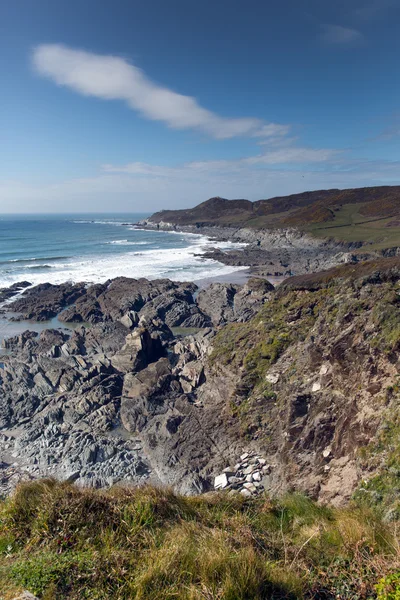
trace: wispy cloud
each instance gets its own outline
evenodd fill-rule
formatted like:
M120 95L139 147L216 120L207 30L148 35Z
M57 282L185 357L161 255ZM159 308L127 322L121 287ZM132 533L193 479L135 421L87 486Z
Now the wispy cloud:
M224 139L241 136L268 138L274 136L285 136L289 131L289 125L266 123L260 119L248 117L240 118L224 118L201 106L195 98L177 93L150 80L142 70L120 57L108 55L101 55L56 44L45 44L34 48L32 59L34 67L39 74L53 81L58 85L67 87L85 96L92 96L108 100L121 100L126 102L130 108L140 113L145 118L162 122L173 129L197 129L217 139Z
M0 181L1 209L5 212L23 212L36 211L39 204L44 212L62 211L67 203L69 212L99 212L116 211L149 213L162 208L186 208L215 195L231 198L248 198L252 200L316 189L356 187L369 185L400 184L400 161L345 160L341 158L323 163L315 163L298 168L294 165L290 168L250 168L243 165L241 169L218 168L215 161L207 161L174 169L132 162L131 171L142 172L140 178L126 168L124 172L121 166L93 177L61 181L55 184L11 181ZM167 169L162 177L156 169Z
M352 28L337 25L325 24L321 26L320 39L328 44L340 46L347 46L362 42L364 38L363 35L359 30Z
M103 171L109 173L121 173L134 175L160 177L192 177L195 173L216 172L222 173L233 172L242 172L247 169L281 165L306 165L326 162L335 158L339 155L340 151L328 149L317 149L297 147L298 148L283 148L253 156L230 160L210 160L189 162L176 167L170 167L140 162L134 162L123 165L117 165L107 164L102 167Z

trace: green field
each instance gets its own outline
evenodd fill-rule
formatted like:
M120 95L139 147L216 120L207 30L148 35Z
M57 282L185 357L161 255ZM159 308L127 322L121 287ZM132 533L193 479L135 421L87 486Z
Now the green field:
M400 246L400 226L388 226L388 224L395 221L396 217L372 218L368 219L363 215L359 213L364 204L349 204L339 208L335 207L335 219L325 224L319 223L315 223L304 228L307 231L318 237L333 238L340 241L349 242L370 242L369 250L379 250L385 248Z

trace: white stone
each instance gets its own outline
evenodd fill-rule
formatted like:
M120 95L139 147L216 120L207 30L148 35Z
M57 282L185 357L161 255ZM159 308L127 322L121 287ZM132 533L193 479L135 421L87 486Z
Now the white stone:
M246 460L249 456L249 453L245 453L240 456L241 461L242 461Z
M322 364L320 370L320 375L326 375L328 372L329 368L329 364Z
M229 467L228 467L224 469L223 469L222 473L225 473L229 475L229 474L232 475L234 474L234 469L233 469Z
M280 376L280 374L278 373L269 373L271 374L267 374L265 378L267 382L274 384L278 383Z
M328 458L331 454L331 449L332 448L328 447L323 450L323 454L322 452L324 458Z
M243 496L250 497L252 495L250 491L244 488L245 489L240 490L240 492Z
M253 472L255 469L256 468L255 465L250 465L244 470L244 474L247 475Z
M262 471L263 473L268 474L271 470L271 465L265 465L264 467L263 465Z
M251 473L247 475L246 478L246 482L252 482L253 480L253 476Z
M257 482L261 481L261 475L260 471L255 471L257 472L254 472L252 476L253 480L253 481L257 481Z
M257 462L261 465L265 465L267 461L265 460L267 459L262 458L258 458L258 461Z
M249 482L246 482L243 486L243 487L251 492L257 491L256 490L256 488L253 483Z
M220 475L215 477L214 484L214 488L217 489L221 489L225 488L228 484L228 479L226 474L224 473Z
M236 473L241 467L241 463L237 463L234 467L233 469Z
M314 382L312 386L312 392L316 392L321 390L321 383L319 382Z

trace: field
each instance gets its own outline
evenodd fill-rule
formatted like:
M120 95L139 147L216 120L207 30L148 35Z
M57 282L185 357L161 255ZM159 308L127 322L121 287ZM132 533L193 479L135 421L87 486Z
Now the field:
M307 231L318 237L329 238L333 238L340 241L349 242L371 242L367 250L379 250L393 247L400 246L400 221L393 217L367 218L359 212L366 205L360 204L352 204L343 206L334 210L334 219L326 223L315 223L301 228Z

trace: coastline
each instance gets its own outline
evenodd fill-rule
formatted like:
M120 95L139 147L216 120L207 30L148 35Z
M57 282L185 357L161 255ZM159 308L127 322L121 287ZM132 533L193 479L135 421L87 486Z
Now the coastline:
M329 244L323 243L295 230L276 231L272 232L265 230L252 230L243 228L200 226L180 226L168 223L155 224L149 219L141 222L123 224L141 230L152 230L188 234L201 238L205 236L208 240L242 245L241 247L220 249L210 246L206 249L199 247L199 253L193 255L201 261L205 259L212 260L231 269L228 273L221 272L204 277L187 279L183 276L181 280L194 283L200 291L215 283L244 286L249 279L254 277L267 280L275 286L292 275L313 271L331 266L345 260L342 255L331 255L338 248L332 248ZM73 328L68 324L59 322L56 316L43 321L27 320L12 321L5 310L5 302L0 307L0 341L22 333L26 330L32 330L39 333L46 329L54 328L64 331ZM158 278L144 275L145 279L151 281ZM91 285L96 282L86 280L84 285ZM20 298L21 290L12 299ZM71 280L66 280L63 284L68 285ZM132 276L134 280L142 275ZM116 270L115 277L120 276Z
M210 258L228 266L247 267L251 275L266 278L284 278L331 268L341 263L356 262L364 259L366 255L354 253L359 245L316 238L307 233L295 228L275 229L254 229L243 226L236 227L196 223L196 225L183 225L176 223L162 222L153 222L151 217L133 225L142 229L199 235L203 235L216 242L229 242L243 244L241 248L229 249L211 248L200 255L204 258Z

